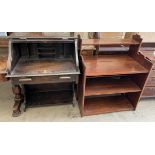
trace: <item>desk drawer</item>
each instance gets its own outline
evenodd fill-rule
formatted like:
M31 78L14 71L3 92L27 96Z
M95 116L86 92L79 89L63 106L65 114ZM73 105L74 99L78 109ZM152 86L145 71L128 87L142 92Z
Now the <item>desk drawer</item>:
M142 97L155 97L155 87L145 87L145 88L143 92Z
M41 76L35 77L37 76L33 77L21 77L15 78L17 77L12 78L12 80L14 83L27 84L33 84L48 83L56 83L67 82L71 82L76 81L77 76L75 75L61 75L57 76Z

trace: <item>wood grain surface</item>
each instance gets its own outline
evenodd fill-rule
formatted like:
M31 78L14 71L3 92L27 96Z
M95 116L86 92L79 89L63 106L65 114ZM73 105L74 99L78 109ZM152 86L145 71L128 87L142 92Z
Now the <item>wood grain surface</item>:
M148 73L148 70L141 65L131 57L127 55L123 55L124 54L120 55L112 55L94 56L83 56L86 67L86 76L90 76L113 75L130 74L143 73Z
M106 113L115 112L124 111L133 110L133 107L129 100L126 97L122 96L111 96L109 97L92 98L86 99L85 100L84 114L85 116L88 115L93 115Z

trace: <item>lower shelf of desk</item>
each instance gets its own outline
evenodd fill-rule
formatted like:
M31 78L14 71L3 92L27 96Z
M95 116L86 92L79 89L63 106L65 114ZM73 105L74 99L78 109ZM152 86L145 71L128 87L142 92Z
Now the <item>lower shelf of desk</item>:
M37 107L48 106L62 104L72 104L73 102L73 91L72 84L70 83L64 83L62 84L48 84L30 85L26 85L25 88L25 103L26 107Z
M85 99L84 108L83 116L92 115L108 113L114 112L127 111L134 110L134 107L133 106L127 98L123 95L118 95L120 96L113 96L103 97L87 98Z
M37 107L48 106L62 104L72 104L73 96L72 98L73 94L72 96L72 91L60 91L56 92L58 91L52 92L53 91L49 92L51 91L47 92L41 92L29 94L29 96L27 98L26 103L27 101L26 106L31 108L33 107Z

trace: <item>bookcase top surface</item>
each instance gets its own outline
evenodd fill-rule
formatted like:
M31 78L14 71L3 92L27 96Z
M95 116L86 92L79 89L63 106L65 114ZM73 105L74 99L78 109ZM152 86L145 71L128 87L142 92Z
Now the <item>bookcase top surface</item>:
M133 39L109 39L105 38L107 39L83 39L82 41L82 45L136 45L141 44L139 42Z
M86 68L86 76L104 76L113 75L130 74L147 73L148 73L148 70L145 68L135 60L133 58L126 54L120 54L118 55L109 55L91 56L83 56L84 63Z

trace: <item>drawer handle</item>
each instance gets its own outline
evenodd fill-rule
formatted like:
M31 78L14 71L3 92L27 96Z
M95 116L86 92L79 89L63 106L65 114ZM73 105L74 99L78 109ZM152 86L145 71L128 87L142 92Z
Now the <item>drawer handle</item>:
M59 77L59 79L71 79L71 77L69 76L63 76Z
M19 79L19 82L25 82L32 81L32 78L22 78L24 79Z

